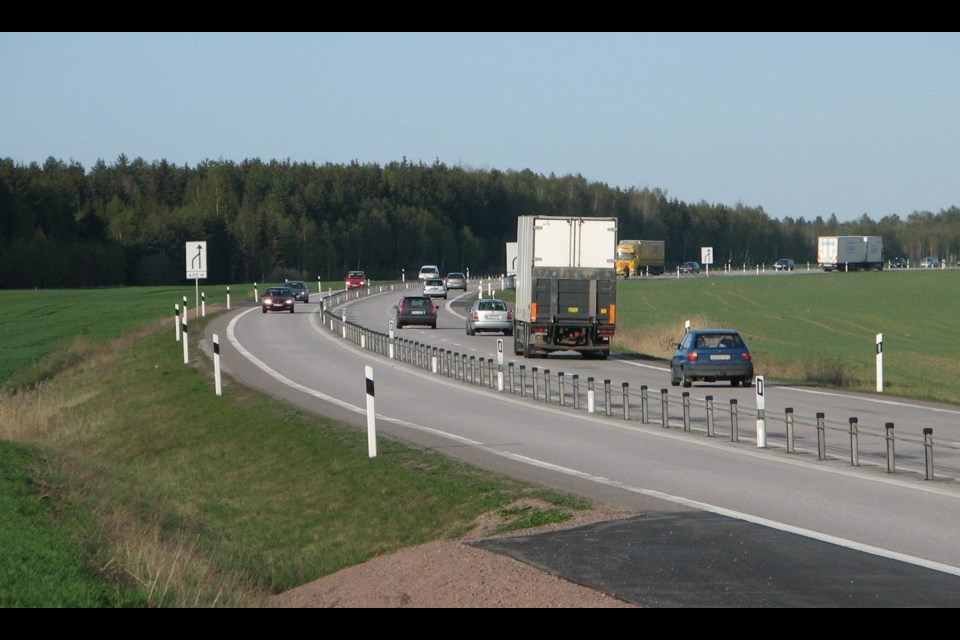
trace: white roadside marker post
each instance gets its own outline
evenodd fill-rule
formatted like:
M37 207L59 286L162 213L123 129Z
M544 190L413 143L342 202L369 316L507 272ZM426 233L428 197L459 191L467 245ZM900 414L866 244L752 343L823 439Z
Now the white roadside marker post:
M373 370L371 366L365 366L366 386L366 402L367 420L368 442L368 457L373 458L377 456L376 437L375 412L375 399Z
M756 389L757 415L757 448L766 448L767 444L765 421L764 376L758 375L755 380Z
M217 397L222 395L221 369L220 364L220 348L218 334L213 334L214 369L215 377L215 388Z
M876 336L876 389L877 393L883 393L883 334L879 332Z

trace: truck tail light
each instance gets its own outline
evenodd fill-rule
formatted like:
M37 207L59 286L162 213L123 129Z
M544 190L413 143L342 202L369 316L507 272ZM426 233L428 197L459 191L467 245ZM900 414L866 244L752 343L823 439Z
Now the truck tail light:
M538 309L538 304L536 303L532 303L531 306L531 322L535 322L537 321Z
M609 321L612 325L616 323L616 307L615 303L610 305L609 317Z
M615 331L615 326L603 326L598 329L598 335L614 335Z

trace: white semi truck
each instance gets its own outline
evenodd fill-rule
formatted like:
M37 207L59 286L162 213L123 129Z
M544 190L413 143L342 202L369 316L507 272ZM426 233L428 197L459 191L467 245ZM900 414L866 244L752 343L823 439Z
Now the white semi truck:
M557 351L577 351L585 358L607 359L616 326L616 274L617 218L594 217L522 216L518 218L517 247L516 294L513 330L515 354L527 357L545 356Z
M882 270L884 265L882 238L878 236L819 236L818 241L818 263L824 271L845 271Z

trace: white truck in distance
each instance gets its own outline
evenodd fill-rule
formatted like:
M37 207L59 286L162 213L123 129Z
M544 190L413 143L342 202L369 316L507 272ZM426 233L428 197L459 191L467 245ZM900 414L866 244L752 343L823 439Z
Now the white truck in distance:
M884 265L882 240L881 236L819 236L818 241L818 263L824 271L843 271L882 270Z
M520 216L518 220L516 282L516 297L513 334L515 354L527 357L545 356L554 351L577 351L585 358L607 359L616 323L616 272L617 218L606 218L541 216Z

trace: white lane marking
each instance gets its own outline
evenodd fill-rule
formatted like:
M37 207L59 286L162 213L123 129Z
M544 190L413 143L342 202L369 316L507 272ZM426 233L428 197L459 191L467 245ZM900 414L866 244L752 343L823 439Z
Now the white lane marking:
M400 426L454 440L504 458L638 494L756 524L826 542L851 549L954 575L960 576L960 567L935 562L803 528L798 527L670 494L638 487L626 483L595 475L493 447L459 435L377 413L377 418ZM255 309L251 309L235 316L228 325L227 336L234 349L265 373L281 383L360 415L366 415L366 409L335 398L290 380L255 357L240 344L235 335L235 325L240 318Z

